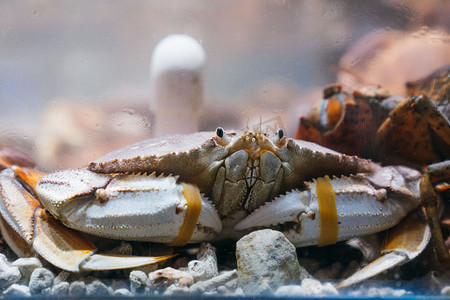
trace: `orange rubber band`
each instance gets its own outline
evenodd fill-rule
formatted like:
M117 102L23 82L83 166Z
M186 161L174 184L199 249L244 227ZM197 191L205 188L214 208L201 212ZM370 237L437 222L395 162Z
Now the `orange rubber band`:
M183 223L181 227L178 236L168 245L173 246L182 246L186 244L190 239L195 229L202 207L202 201L201 196L199 190L196 186L182 183L183 193L186 199L187 203L187 208Z
M317 178L316 192L319 206L320 226L320 235L318 243L319 246L324 246L337 243L338 234L338 218L336 205L335 194L330 179L327 175L323 177Z

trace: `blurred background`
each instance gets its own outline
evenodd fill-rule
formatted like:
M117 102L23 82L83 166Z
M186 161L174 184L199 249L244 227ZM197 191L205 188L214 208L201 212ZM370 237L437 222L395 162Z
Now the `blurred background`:
M293 136L300 114L306 114L320 97L322 88L327 84L339 81L347 85L381 84L393 93L403 94L406 80L419 79L437 68L450 63L450 1L415 0L411 1L255 1L240 0L222 1L90 1L86 0L48 1L10 1L1 1L0 13L0 144L14 146L36 158L39 167L47 171L62 168L81 166L105 153L129 143L154 136L152 128L154 113L149 102L151 96L150 63L153 50L159 41L172 34L187 34L199 42L206 52L206 64L203 70L203 101L200 109L199 130L213 130L217 127L240 129L262 121L268 130L284 127L289 135Z

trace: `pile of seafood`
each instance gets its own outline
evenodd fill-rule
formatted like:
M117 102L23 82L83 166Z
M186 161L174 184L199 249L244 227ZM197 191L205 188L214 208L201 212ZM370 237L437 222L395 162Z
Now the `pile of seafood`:
M406 295L413 293L402 287L376 289L369 285L362 293L351 288L372 278L387 280L401 279L424 280L434 287L434 293L450 294L447 268L450 264L446 241L449 232L441 227L440 218L448 209L450 126L448 119L450 86L449 69L444 68L419 81L409 84L410 97L400 99L378 89L348 91L338 84L325 88L324 98L308 116L301 118L296 139L288 138L282 129L272 133L247 130L241 132L229 131L219 127L215 131L162 137L139 142L112 152L80 168L44 174L34 168L32 159L14 149L2 148L0 162L3 170L0 176L0 225L4 255L0 255L0 285L5 296L53 295L57 296L130 295L182 295L193 294L239 296L246 295L308 296L348 294L358 296Z

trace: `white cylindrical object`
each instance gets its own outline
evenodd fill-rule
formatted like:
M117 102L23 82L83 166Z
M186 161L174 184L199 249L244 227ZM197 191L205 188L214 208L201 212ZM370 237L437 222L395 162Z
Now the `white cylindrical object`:
M199 110L203 101L203 68L205 61L205 53L201 45L194 39L186 35L171 35L158 43L152 55L151 68L151 84L152 92L150 106L151 111L154 113L154 125L153 132L154 136L159 136L178 133L190 133L198 131L199 127Z

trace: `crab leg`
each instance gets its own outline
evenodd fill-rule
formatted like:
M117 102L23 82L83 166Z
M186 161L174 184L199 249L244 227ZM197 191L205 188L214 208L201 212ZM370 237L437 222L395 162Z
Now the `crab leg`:
M420 95L411 99L411 105L415 112L422 116L428 123L433 130L450 146L450 123L446 116L438 109L428 97Z
M414 128L420 123L429 125L442 139L448 145L450 145L450 123L446 116L436 107L428 97L420 95L409 97L404 100L391 111L388 117L380 127L376 135L376 145L382 146L387 144L391 137L410 136L411 132L408 128ZM412 161L416 161L420 163L428 163L438 161L440 158L428 150L433 147L431 139L425 139L419 143L415 140L416 136L413 135L409 140L411 147L414 147L414 153L418 156L412 157ZM407 158L412 152L409 150L401 154ZM404 149L410 149L408 146Z
M108 270L130 268L151 264L171 258L177 255L171 255L156 257L127 256L94 254L97 249L90 241L83 238L75 231L64 226L54 218L47 214L40 208L36 211L36 226L35 237L33 243L33 247L41 256L54 265L65 270L76 272L81 271Z
M413 259L419 255L428 244L430 240L431 236L430 230L426 223L423 222L417 212L409 215L398 225L393 230L389 230L381 252L382 256L371 263L348 278L342 281L335 286L337 288L343 288L365 280L381 273L382 272L405 263Z
M39 204L35 198L18 182L14 176L14 171L11 169L7 169L0 174L0 200L1 225L2 233L8 243L16 254L20 256L26 256L32 252L31 247L34 231L34 214Z
M445 244L439 224L439 218L437 210L438 204L438 200L432 184L431 182L437 180L449 177L450 161L445 161L440 163L434 164L427 167L423 176L422 177L420 185L421 193L421 203L425 209L428 223L430 227L432 235L432 241L439 261L448 268L450 267L450 254Z

